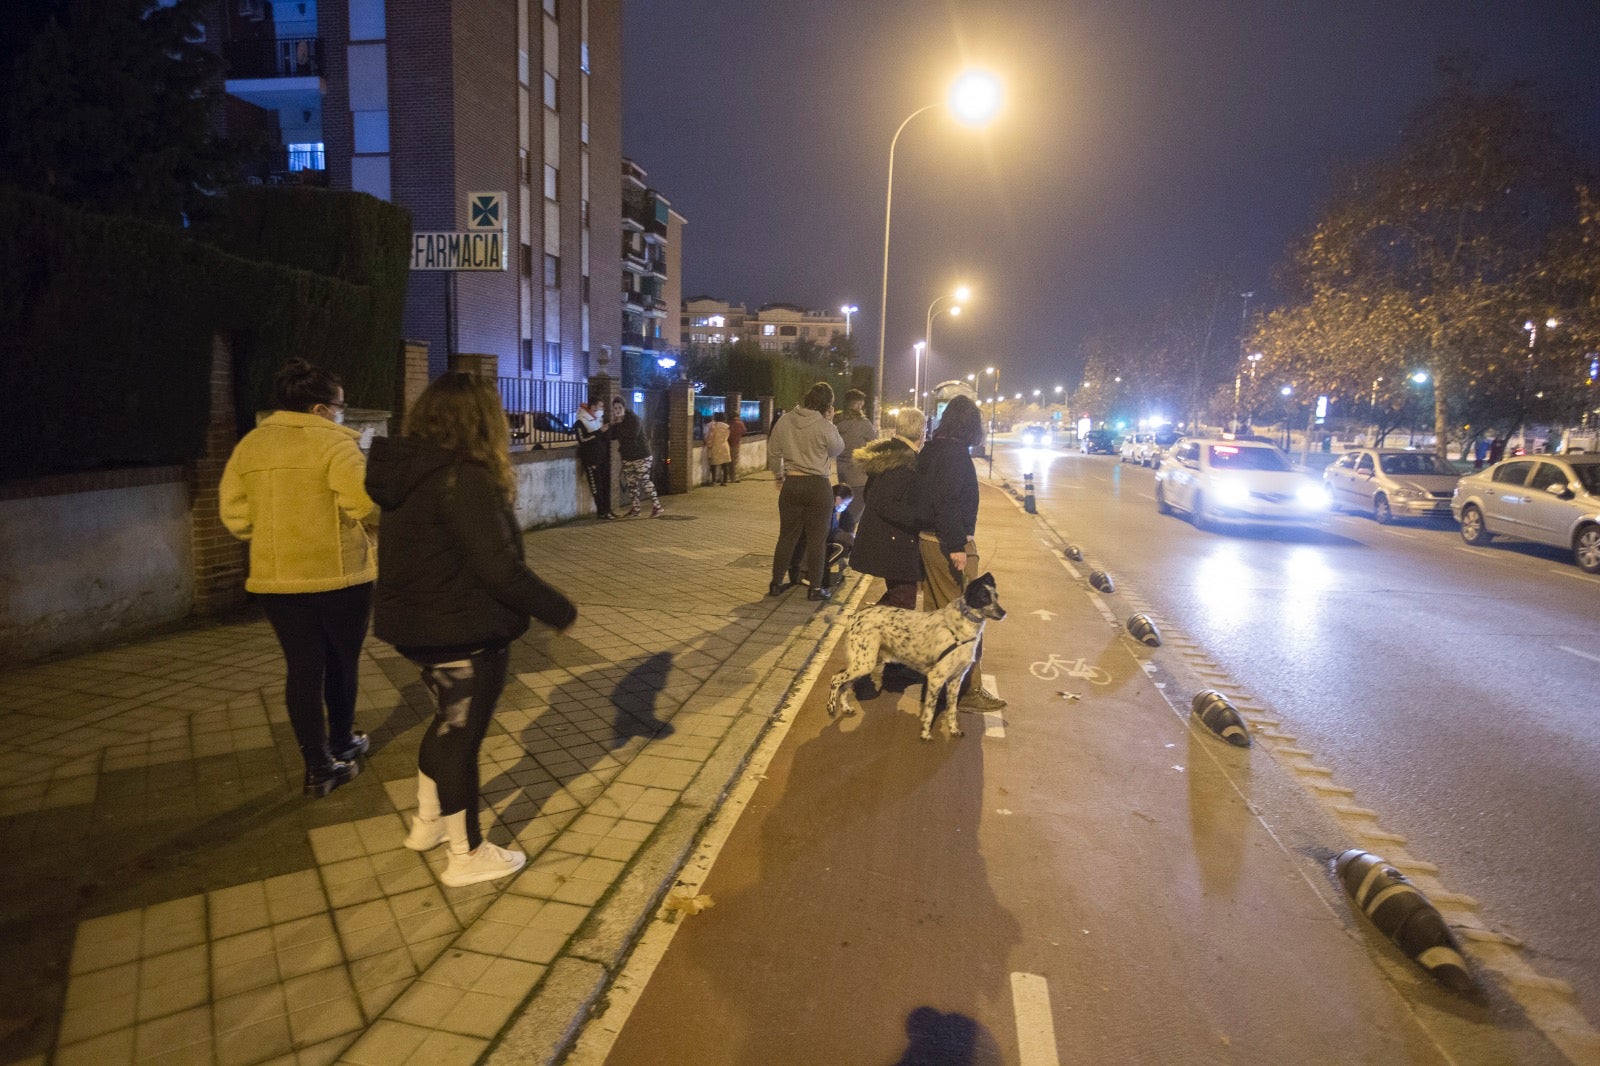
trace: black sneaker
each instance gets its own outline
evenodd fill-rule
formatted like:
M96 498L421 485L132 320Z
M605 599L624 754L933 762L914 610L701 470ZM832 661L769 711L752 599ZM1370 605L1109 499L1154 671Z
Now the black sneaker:
M831 589L819 587L810 588L806 598L811 601L826 601L831 599L832 591Z
M769 584L769 589L767 595L770 597L775 597L780 595L787 590L789 586L780 582L773 582Z
M366 755L370 748L370 738L362 731L353 731L348 741L341 743L330 741L329 749L333 760L341 762L350 762Z
M306 796L321 798L348 782L360 773L359 764L353 761L332 760L328 763L314 767L308 767L305 776L303 791Z

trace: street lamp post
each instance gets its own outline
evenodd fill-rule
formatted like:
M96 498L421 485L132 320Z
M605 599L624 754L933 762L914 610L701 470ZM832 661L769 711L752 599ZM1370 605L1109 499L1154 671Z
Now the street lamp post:
M988 120L999 107L999 85L991 76L975 70L962 76L952 88L947 104L958 119L972 125L979 125ZM895 149L900 135L913 118L940 105L929 104L913 112L902 121L891 139L888 159L880 300L879 332L877 350L877 376L875 387L880 398L884 395L884 366L889 258ZM877 420L881 430L881 414Z
M912 405L920 408L920 390L922 382L922 358L924 350L927 346L927 341L919 341L914 344L914 370L913 385L911 390L912 396Z
M992 374L994 378L993 391L991 399L991 414L988 439L986 448L988 459L988 474L992 479L995 440L994 442L997 406L1000 394L1000 377L999 370L996 366L985 367L984 374Z
M841 307L841 313L845 316L846 324L845 336L848 340L851 336L851 323L853 314L859 312L859 307L852 304L848 304Z
M932 337L931 331L933 319L935 315L935 308L942 300L951 299L958 301L957 305L946 309L939 313L947 313L954 317L958 317L961 312L960 302L964 302L971 296L970 287L963 285L956 288L953 292L936 297L930 304L926 316L924 338L930 360L933 354Z

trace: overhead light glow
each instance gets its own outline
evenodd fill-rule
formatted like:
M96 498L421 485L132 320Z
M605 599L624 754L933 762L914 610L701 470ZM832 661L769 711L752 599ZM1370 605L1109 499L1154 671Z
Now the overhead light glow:
M952 111L959 120L970 125L981 125L990 120L998 110L1001 102L1001 91L999 83L992 75L982 71L970 71L959 78L951 89L949 103Z

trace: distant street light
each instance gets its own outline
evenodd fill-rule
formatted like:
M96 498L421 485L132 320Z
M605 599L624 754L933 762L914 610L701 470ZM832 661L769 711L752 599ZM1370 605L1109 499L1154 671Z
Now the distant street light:
M1000 106L1000 88L996 79L984 72L970 71L960 77L952 87L946 104L958 120L970 125L982 125L991 119ZM891 139L888 159L880 305L876 387L879 397L883 395L889 256L895 150L899 136L915 117L940 105L929 104L913 112L903 120Z
M939 313L947 313L954 317L958 317L961 313L962 308L958 305L965 302L970 298L971 290L967 285L960 285L953 292L936 297L930 304L926 315L924 340L928 347L930 361L933 355L932 338L932 322L935 315L935 307L942 301L950 299L958 301L957 305L943 310Z
M913 406L917 406L917 399L921 381L921 371L922 355L927 344L926 340L914 343L914 374L913 385L911 389Z
M846 319L846 326L845 335L847 339L851 337L851 316L859 311L858 305L848 304L841 307L841 313L843 313Z
M991 415L989 429L989 437L986 449L988 456L989 477L993 475L994 441L997 407L999 398L1000 376L998 368L994 366L985 367L984 373L994 375L994 391L991 398Z

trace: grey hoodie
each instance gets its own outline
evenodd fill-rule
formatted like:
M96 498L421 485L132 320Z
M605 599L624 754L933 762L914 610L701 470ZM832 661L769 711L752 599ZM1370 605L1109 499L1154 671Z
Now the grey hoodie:
M768 467L780 480L787 476L815 475L829 478L831 462L842 453L845 444L835 426L819 412L803 406L797 406L780 418L768 439Z

